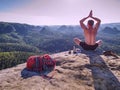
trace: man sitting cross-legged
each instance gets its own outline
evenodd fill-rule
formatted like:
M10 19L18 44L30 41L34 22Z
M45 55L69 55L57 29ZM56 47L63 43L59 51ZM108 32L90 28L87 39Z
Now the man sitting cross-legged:
M101 20L97 18L92 16L92 10L91 10L88 16L89 17L86 17L80 20L80 23L81 27L84 31L85 42L82 41L78 38L74 38L74 42L78 45L79 45L85 50L94 50L100 45L102 41L100 40L96 41L96 35L101 22ZM93 18L90 20L88 20L87 25L87 27L84 23L84 21L89 18ZM96 22L95 26L94 24L94 21L93 20L97 21Z

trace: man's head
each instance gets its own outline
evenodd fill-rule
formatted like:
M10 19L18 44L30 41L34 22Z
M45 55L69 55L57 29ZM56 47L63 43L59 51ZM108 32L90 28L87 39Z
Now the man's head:
M88 24L89 26L93 26L94 25L94 21L92 20L88 20Z

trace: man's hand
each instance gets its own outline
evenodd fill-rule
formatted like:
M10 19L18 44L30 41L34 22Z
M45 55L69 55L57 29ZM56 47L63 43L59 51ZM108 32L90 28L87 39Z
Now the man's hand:
M89 14L89 17L92 17L93 13L92 15L92 9Z

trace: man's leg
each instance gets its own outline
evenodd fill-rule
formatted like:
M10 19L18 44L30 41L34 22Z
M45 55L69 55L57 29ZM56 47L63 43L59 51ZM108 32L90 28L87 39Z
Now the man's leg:
M81 40L78 38L74 38L74 42L78 45L80 45Z
M101 46L102 42L102 40L99 40L95 42L100 46Z

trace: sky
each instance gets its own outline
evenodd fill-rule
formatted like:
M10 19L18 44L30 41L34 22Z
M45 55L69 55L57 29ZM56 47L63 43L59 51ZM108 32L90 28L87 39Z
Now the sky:
M92 11L93 9L93 16L96 17L100 18L102 22L100 23L115 23L120 22L120 0L0 0L0 21L8 22L12 22L23 23L34 25L77 25L79 24L79 20L85 17L87 17L91 9Z

